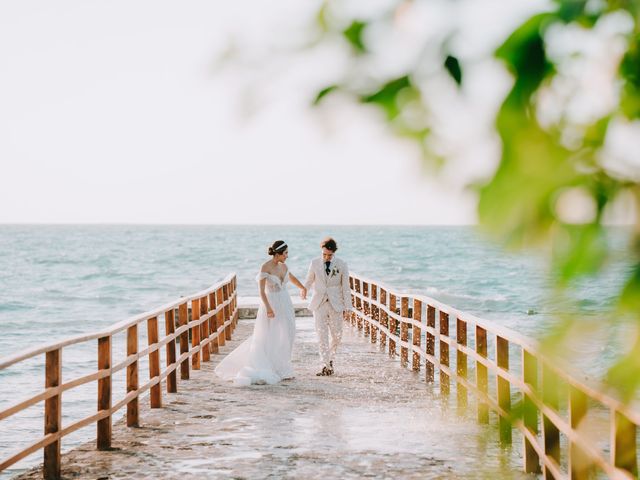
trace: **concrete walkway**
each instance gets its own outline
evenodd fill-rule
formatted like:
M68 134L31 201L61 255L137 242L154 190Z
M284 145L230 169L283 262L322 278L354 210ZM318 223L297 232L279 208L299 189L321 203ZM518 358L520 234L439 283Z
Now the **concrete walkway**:
M345 325L344 341L336 363L337 374L332 377L316 377L318 359L312 318L299 318L294 358L297 378L277 385L237 388L216 378L212 370L221 359L251 333L253 321L241 321L231 341L187 381L179 382L179 394L164 395L165 408L152 410L142 406L141 428L128 429L121 420L113 426L113 451L97 452L93 442L63 455L63 478L121 479L126 478L358 478L483 479L533 478L520 473L515 449L500 449L495 427L479 426L472 419L459 417L454 410L441 402L419 375L401 367L356 331ZM17 478L41 478L39 471L31 471ZM149 404L145 397L140 405Z

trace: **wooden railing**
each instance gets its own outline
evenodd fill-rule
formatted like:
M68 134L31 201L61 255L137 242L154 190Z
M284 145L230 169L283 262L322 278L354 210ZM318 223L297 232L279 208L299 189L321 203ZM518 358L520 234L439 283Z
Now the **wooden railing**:
M400 348L400 362L418 372L424 367L426 382L439 383L441 395L450 396L452 385L456 388L457 405L467 408L469 392L476 398L478 422L488 423L490 410L497 413L501 443L510 444L514 427L523 436L523 470L532 473L544 473L545 478L562 478L581 479L604 474L611 478L635 478L638 474L637 429L640 424L640 413L570 375L567 368L555 360L545 357L536 343L509 329L460 311L425 296L398 292L379 283L354 274L350 278L354 310L350 321L374 343L378 342L394 357ZM606 413L604 435L594 439L594 432L587 432L590 414L598 415Z
M150 408L162 407L162 382L166 380L167 393L176 393L178 388L177 370L182 380L189 379L190 369L199 370L202 362L210 361L210 353L217 353L220 346L230 339L237 322L237 310L236 275L231 275L209 288L188 297L184 297L158 308L115 324L103 331L75 337L47 345L34 348L0 360L0 370L41 355L45 355L45 390L0 411L0 421L44 400L44 437L6 459L0 460L0 472L39 449L44 449L43 475L47 479L61 478L61 441L63 437L83 427L97 423L97 449L110 449L112 439L112 416L123 407L127 406L126 421L128 426L138 426L140 422L138 404L140 395L149 389ZM97 380L97 413L65 426L62 425L63 392ZM70 346L97 340L97 371L68 381L62 379L62 351ZM116 334L126 331L126 358L118 364L112 365L112 339ZM115 373L126 368L126 396L114 402L112 395L112 378ZM138 361L148 355L149 379L145 384L139 385ZM138 335L139 326L146 324L148 343L147 347L139 350ZM165 322L165 335L159 339L158 319L163 315ZM160 364L160 350L163 346L166 350L166 366L162 370ZM179 355L175 352L179 345Z

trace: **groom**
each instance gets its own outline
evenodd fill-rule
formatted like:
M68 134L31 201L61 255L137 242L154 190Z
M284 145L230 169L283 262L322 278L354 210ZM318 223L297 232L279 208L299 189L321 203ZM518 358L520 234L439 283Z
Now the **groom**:
M313 295L309 303L308 308L313 311L318 338L320 355L323 366L321 371L316 374L319 376L326 376L333 375L333 360L341 340L343 318L351 309L352 305L347 264L340 259L336 258L335 253L338 248L336 242L333 238L327 238L321 242L322 256L313 260L310 265L305 284L306 289L313 288ZM329 342L329 333L331 337L331 342Z

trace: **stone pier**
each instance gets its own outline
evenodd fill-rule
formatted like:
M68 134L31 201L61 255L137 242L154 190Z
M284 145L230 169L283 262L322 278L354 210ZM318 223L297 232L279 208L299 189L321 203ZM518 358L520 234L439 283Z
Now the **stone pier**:
M253 325L251 320L240 321L231 341L187 381L179 381L179 393L164 395L164 408L149 410L147 397L142 399L141 428L127 428L122 419L114 425L112 451L96 451L94 441L63 455L63 478L123 479L134 478L184 479L189 478L340 478L491 479L533 478L520 472L521 459L516 458L515 448L499 448L495 427L476 425L473 415L460 414L450 403L439 398L434 387L425 383L422 375L403 368L355 329L345 324L344 342L337 357L335 377L316 377L319 366L313 320L309 317L299 317L294 353L295 379L277 385L237 388L217 378L213 371L220 359L250 335ZM38 469L17 477L21 479L42 478Z

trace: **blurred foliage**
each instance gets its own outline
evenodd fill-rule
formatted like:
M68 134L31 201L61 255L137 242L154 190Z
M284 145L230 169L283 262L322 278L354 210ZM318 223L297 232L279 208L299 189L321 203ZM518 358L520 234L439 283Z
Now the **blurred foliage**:
M625 197L635 206L635 225L630 229L628 252L632 268L619 295L616 312L610 315L611 321L627 321L628 330L638 335L640 328L640 171L624 174L609 168L607 144L612 123L627 125L640 121L640 0L554 0L547 10L533 15L511 31L494 52L494 57L512 75L513 85L505 94L495 118L495 129L502 143L500 160L493 176L474 185L479 197L478 212L481 228L510 247L543 247L549 251L554 278L560 292L584 276L598 275L610 259L611 249L604 220L606 212L616 200ZM320 103L337 91L361 103L375 106L395 133L418 144L427 162L443 158L432 146L433 122L430 105L424 90L430 78L448 78L459 90L465 86L465 61L450 48L457 33L454 29L436 42L431 35L422 50L433 55L420 55L399 74L391 76L375 62L376 48L397 30L398 17L421 1L398 1L383 13L365 18L351 18L347 9L334 8L337 3L325 1L318 12L317 21L324 39L342 37L353 58L354 67L344 77L318 93L315 102ZM599 25L614 16L627 26L615 38L622 47L619 53L612 47L610 60L616 64L609 79L616 98L605 113L592 118L573 119L561 98L553 104L560 113L550 119L544 115L541 99L553 95L556 82L565 78L566 63L582 53L573 51L569 59L554 54L551 46L553 34L571 31L596 38ZM628 351L620 352L618 363L611 368L607 381L628 401L640 387L640 340L636 340ZM547 345L560 346L581 319L561 319ZM361 68L363 58L372 59L378 70ZM372 42L369 30L376 27L377 43ZM576 218L572 210L584 211ZM640 152L634 152L635 161L640 159Z
M359 54L366 52L366 48L362 37L363 31L366 25L364 22L358 21L353 21L348 28L343 31L344 37L349 41L355 52Z
M387 82L374 92L370 94L360 95L359 98L361 102L374 104L381 108L385 113L388 121L393 121L401 113L404 102L400 100L399 95L404 92L410 92L412 96L417 97L419 94L411 82L407 75Z
M451 55L447 55L444 61L444 65L446 69L451 76L458 85L462 85L462 71L461 66L459 60L455 57Z

